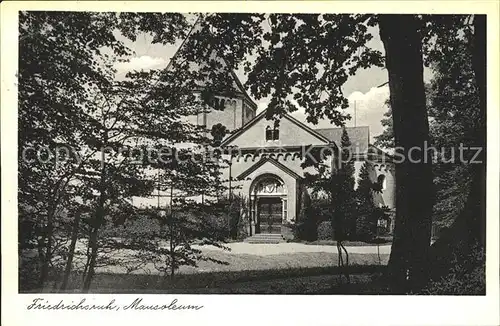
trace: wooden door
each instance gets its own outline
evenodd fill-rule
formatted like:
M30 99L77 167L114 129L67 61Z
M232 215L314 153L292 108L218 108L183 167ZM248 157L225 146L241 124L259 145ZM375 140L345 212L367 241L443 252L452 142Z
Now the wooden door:
M282 202L281 198L260 198L258 208L258 228L256 228L256 233L270 233L279 234L281 233L282 215Z

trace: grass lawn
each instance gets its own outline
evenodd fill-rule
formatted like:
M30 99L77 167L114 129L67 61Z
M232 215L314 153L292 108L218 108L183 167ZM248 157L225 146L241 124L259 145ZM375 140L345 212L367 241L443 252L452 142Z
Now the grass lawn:
M232 283L219 287L212 287L193 289L179 289L177 293L200 294L373 294L389 294L389 290L381 278L382 273L378 271L371 273L363 273L350 275L350 282L348 285L345 277L337 273L318 275L291 277L268 280L258 280Z
M241 253L236 254L219 250L208 250L204 253L211 258L225 263L220 264L210 261L198 261L198 267L186 266L181 266L177 272L179 274L195 274L211 272L230 272L260 270L275 270L297 268L330 267L338 265L338 257L337 253L331 252L305 252L285 253L265 255ZM379 256L375 253L366 254L364 253L349 253L349 263L355 265L386 265L389 258L389 254L381 254L379 261ZM109 266L96 269L96 273L124 274L128 272L121 266ZM147 264L142 268L131 273L136 274L159 274L153 264ZM127 257L122 252L121 257Z
M361 286L370 289L374 288L373 284L373 276L381 273L384 269L389 258L387 254L380 255L380 262L377 254L364 254L350 253L349 259L353 285L346 286L339 276L338 257L336 253L314 252L294 253L262 256L256 255L240 254L236 255L220 251L212 251L210 256L228 263L223 265L201 260L198 268L182 266L173 280L147 269L127 274L114 267L109 270L98 270L93 282L91 291L97 293L296 293L346 293ZM71 278L68 292L78 292L81 287L81 275L74 273ZM51 292L50 288L43 292Z
M135 293L148 294L173 293L196 294L375 294L387 292L384 288L384 284L379 280L385 266L351 266L350 271L350 284L346 284L346 280L338 268L312 268L277 270L234 272L221 272L177 275L173 282L167 277L152 275L96 274L91 291L93 293ZM80 284L78 280L68 292L79 292Z

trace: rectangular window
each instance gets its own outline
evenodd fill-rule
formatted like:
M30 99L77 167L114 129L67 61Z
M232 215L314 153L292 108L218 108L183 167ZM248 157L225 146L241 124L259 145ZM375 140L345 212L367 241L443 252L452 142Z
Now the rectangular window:
M255 203L254 201L250 201L249 203L250 209L250 221L251 223L255 221L256 211L255 207Z
M273 130L270 129L270 127L267 127L266 130L266 141L274 140L273 139Z
M277 128L276 127L273 131L273 140L279 140L279 129Z
M286 221L287 219L287 200L285 199L282 200L283 210L283 221Z
M266 141L279 140L279 129L276 127L272 129L270 128L272 127L268 126L266 128Z

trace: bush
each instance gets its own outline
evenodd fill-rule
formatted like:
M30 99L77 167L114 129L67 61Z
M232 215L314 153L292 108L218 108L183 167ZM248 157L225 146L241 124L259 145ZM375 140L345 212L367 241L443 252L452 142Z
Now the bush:
M159 221L148 216L144 215L129 219L122 223L118 224L108 223L102 228L101 233L107 237L111 237L124 238L131 235L152 234L159 231L160 227Z
M19 291L27 291L37 289L38 285L38 280L40 273L40 267L38 255L34 250L23 250L19 255Z
M213 214L218 215L221 220L225 221L225 226L227 231L228 237L234 240L241 240L248 237L248 233L247 229L249 220L248 213L249 215L246 199L242 196L235 194L230 201L228 198L221 199L217 205L218 209Z
M350 240L366 241L370 241L376 237L377 233L377 222L379 218L381 213L379 213L380 208L375 208L374 210L366 214L358 216L356 223L356 231L355 238Z
M242 210L242 214L240 214L239 219L237 231L237 240L242 240L250 236L249 232L250 224L250 213L249 209L245 208Z
M316 196L311 198L311 205L316 222L318 224L325 221L330 221L331 212L330 211L331 204L329 200L325 197Z
M334 240L334 238L333 229L330 221L323 221L318 225L317 232L318 236L318 240Z
M213 205L198 205L176 210L173 214L182 221L191 221L191 228L195 223L200 228L206 228L208 232L214 234L219 238L238 240L245 239L248 235L247 227L248 225L248 213L246 208L244 199L240 196L234 195L231 201L226 198L221 200ZM160 223L153 210L136 217L131 217L123 221L121 219L118 223L109 222L104 225L101 232L107 237L112 237L123 238L131 236L151 235L158 232L161 228Z
M453 262L453 266L447 275L437 280L433 280L423 292L424 294L441 295L482 295L486 294L485 255L484 249L478 246L472 248L471 254L465 255L456 254Z
M228 211L226 212L227 216L229 231L229 235L233 240L238 238L238 235L241 222L241 204L238 197L236 199L229 203Z
M292 228L294 235L297 239L308 241L315 241L317 238L317 219L318 215L316 211L312 205L312 202L307 190L304 189L301 193L300 204L300 209L298 219L296 223L295 227Z
M200 214L205 224L209 225L212 229L224 235L224 237L228 237L229 233L228 220L226 215L217 213L206 213L200 212L197 214Z
M318 234L317 227L316 223L308 222L297 222L292 229L294 234L294 237L300 240L309 241L314 241L318 239Z

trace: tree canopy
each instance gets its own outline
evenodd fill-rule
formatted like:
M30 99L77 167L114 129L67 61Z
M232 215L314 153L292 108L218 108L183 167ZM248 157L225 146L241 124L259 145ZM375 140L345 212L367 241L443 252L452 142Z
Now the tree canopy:
M388 73L392 123L388 119L385 124L393 129L394 143L406 155L413 146L422 149L427 141L449 146L468 141L477 146L485 146L485 75L485 17L478 15L431 15L263 14L200 14L194 29L183 14L64 12L22 12L20 16L19 117L19 183L20 215L32 223L31 239L20 239L21 244L37 247L41 268L40 284L44 282L55 251L54 229L58 226L61 207L85 207L92 212L84 221L89 227L90 266L85 288L89 288L99 247L99 230L114 205L125 204L122 198L151 191L154 182L148 168L162 170L165 178L188 194L198 186L214 189L219 188L217 167L203 168L195 164L129 164L131 157L119 149L134 144L139 147L193 143L202 147L209 145L205 130L180 119L207 110L215 95L231 95L235 91L229 75L238 65L243 65L248 75L247 87L256 99L270 97L266 118L276 118L301 106L305 109L308 123L327 118L333 125L342 126L349 117L343 110L349 105L341 87L357 70L374 66L385 67ZM434 198L433 172L441 176L466 174L462 166L431 166L431 162L410 163L396 164L397 194L396 227L389 265L397 292L418 290L427 282L431 216ZM168 44L190 35L185 44L166 69L130 73L121 82L115 79L114 63L127 57L132 51L116 37L117 32L132 41L142 32L152 34L154 43ZM451 209L444 199L434 212L450 217L458 214L462 223L453 230L473 240L484 241L483 212L470 219L483 203L484 165L472 168L471 188L463 210ZM26 148L44 146L53 152L62 145L75 151L64 153L58 169L42 162L23 159ZM373 36L367 28L378 26L385 51L385 55L367 45ZM437 179L438 197L447 189L463 202L462 190L452 186L444 179ZM437 73L427 95L423 80L423 64L431 66ZM345 176L345 182L338 185L349 198L351 168L349 163L339 169ZM384 135L379 141L390 146L391 135ZM342 146L349 142L343 134ZM220 127L214 135L224 133Z

